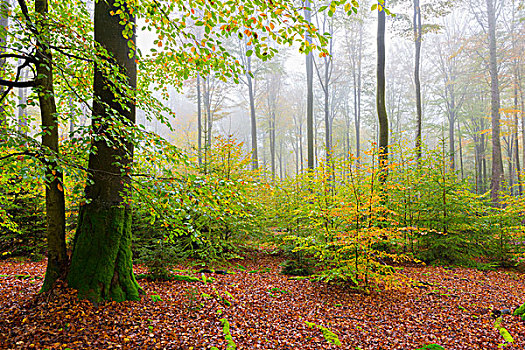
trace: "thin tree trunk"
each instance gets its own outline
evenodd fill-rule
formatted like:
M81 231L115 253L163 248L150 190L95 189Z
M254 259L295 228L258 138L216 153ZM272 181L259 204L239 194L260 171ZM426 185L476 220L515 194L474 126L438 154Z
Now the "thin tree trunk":
M10 8L10 0L0 0L0 27L7 29L0 36L0 54L4 54L6 50L5 51L6 42L6 38L8 31L8 12ZM2 101L0 104L0 141L4 140L3 132L4 134L4 129L7 125L7 115L5 109L6 104ZM6 62L6 58L0 58L0 74L4 74ZM8 87L0 86L0 97L4 94L7 88Z
M257 125L255 107L255 98L253 88L253 83L252 78L250 74L246 74L249 93L250 114L251 126L251 134L252 156L252 169L254 170L258 169L258 161L257 138ZM247 69L248 73L251 73L251 57L247 57Z
M459 144L460 166L461 176L461 179L464 179L464 172L463 153L462 142L462 138L459 120L457 120L458 142Z
M209 158L209 153L210 149L209 144L209 138L210 136L208 132L208 125L210 117L209 118L209 113L211 109L210 107L210 101L208 87L208 80L206 77L203 82L203 96L204 118L203 128L204 138L204 173L207 173L207 169Z
M207 111L207 151L211 155L212 146L213 134L212 135L213 129L213 119L214 115L213 115L211 107L212 99L212 87L209 85L211 80L207 79L208 88L207 89L207 107L206 105Z
M481 171L481 166L479 146L475 139L475 168L476 194L480 194L481 175L480 177Z
M377 107L379 131L378 132L379 158L381 170L381 175L380 179L382 183L386 182L388 154L388 119L385 102L385 37L386 17L385 12L381 5L379 5L378 18L377 47L377 88L376 103ZM385 0L384 4L386 7L386 0Z
M325 139L325 143L326 159L327 165L328 167L330 162L332 149L331 142L331 128L330 121L329 98L329 86L330 80L329 76L330 64L330 59L325 64L324 101L324 107Z
M303 159L304 161L303 146L303 137L302 128L302 124L300 124L299 127L299 138L300 156L300 163L301 161L300 167L302 173L304 170L304 164Z
M36 69L36 88L39 98L42 126L42 146L48 155L44 159L45 175L49 182L46 185L46 218L47 226L46 230L48 251L48 259L42 291L49 291L58 279L66 276L69 261L66 253L65 230L65 200L63 186L63 175L56 161L59 156L59 127L53 85L53 67L51 53L48 42L50 38L47 21L48 11L48 0L35 0L35 10L42 18L37 27L39 35L37 39L38 47L36 54L38 62Z
M282 140L280 140L279 147L279 162L280 178L282 181L283 177L283 159L282 144Z
M414 0L414 8L413 25L415 45L415 56L414 75L416 99L417 122L416 123L416 138L415 142L416 154L416 158L419 163L422 153L422 110L421 95L420 72L420 61L422 33L421 14L420 4L419 0Z
M360 26L359 33L358 55L357 68L357 97L355 115L354 120L355 118L356 143L356 156L358 159L358 163L360 160L360 155L361 149L360 145L361 135L360 131L361 113L361 106L362 84L362 57L363 49L362 51L363 41L363 28L364 27Z
M272 179L275 180L276 167L275 160L275 114L273 111L270 113L269 122L269 131L270 151L271 165Z
M27 88L19 88L18 95L19 100L18 111L18 130L20 134L27 135L27 125L28 125L26 112L27 96ZM21 80L25 82L27 75L26 70L23 70L21 74Z
M314 148L314 137L313 104L313 55L310 51L306 57L307 92L307 147L308 169L313 170L315 166L314 161L315 161ZM309 23L311 23L311 12L310 8L311 4L310 0L305 0L305 20ZM308 44L311 44L312 40L308 33L306 36L306 40Z
M202 111L201 104L202 106L201 87L201 78L199 73L198 72L196 81L197 87L197 124L198 154L198 164L201 165L202 163Z
M448 82L448 86L446 88L449 92L449 96L450 100L448 106L449 131L449 146L450 168L454 172L456 169L456 164L455 159L456 155L455 148L455 131L456 113L455 92L454 77L451 75L450 79L453 80Z

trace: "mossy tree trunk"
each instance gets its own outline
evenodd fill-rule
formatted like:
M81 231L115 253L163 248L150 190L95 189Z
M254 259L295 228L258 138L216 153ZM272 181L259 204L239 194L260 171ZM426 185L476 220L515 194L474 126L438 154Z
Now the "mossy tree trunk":
M129 50L128 40L135 42L135 17L124 2L115 7L116 1L97 1L95 7L95 41L113 57L100 59L105 63L95 65L93 117L92 115L92 148L89 159L89 181L85 191L87 203L81 208L72 258L67 280L70 287L78 290L80 298L85 298L95 302L106 300L139 300L141 290L133 274L131 244L131 211L126 196L130 181L129 171L133 160L133 144L124 138L124 129L135 123L135 105L133 99L127 91L133 91L136 87L136 67L134 53ZM111 80L103 74L105 65L118 67L121 74L125 75L127 81L115 79ZM119 7L127 18L124 22L118 15L112 16L110 11L114 11ZM120 23L133 23L132 32L124 32L124 27ZM119 80L119 86L112 82Z

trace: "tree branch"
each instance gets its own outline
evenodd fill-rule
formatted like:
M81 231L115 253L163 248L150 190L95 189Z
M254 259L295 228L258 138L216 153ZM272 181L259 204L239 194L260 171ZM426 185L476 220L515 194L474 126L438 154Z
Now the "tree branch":
M23 88L34 87L36 84L34 80L28 81L23 81L21 82L17 81L13 81L2 79L0 79L0 86L6 86L12 88Z

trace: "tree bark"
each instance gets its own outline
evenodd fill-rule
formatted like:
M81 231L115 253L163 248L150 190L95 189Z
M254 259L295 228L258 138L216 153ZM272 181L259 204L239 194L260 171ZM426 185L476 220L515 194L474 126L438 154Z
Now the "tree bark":
M307 126L307 159L308 157L307 165L309 170L313 170L315 166L314 161L315 161L314 148L314 137L313 104L313 55L310 51L306 57L306 65L307 87L307 116L306 120ZM311 12L310 8L311 4L310 0L305 0L305 20L309 23L311 23ZM308 44L311 44L312 40L308 33L306 36L306 40Z
M8 11L10 7L10 0L0 0L0 27L8 29ZM2 102L0 105L0 141L4 139L3 132L4 134L4 129L7 125L7 117L5 109L6 104ZM5 49L6 41L7 29L4 34L0 36L0 54L5 53ZM0 77L4 77L6 60L5 58L0 58ZM6 87L4 86L0 86L0 97L4 94Z
M197 83L197 119L198 117L197 126L198 131L197 129L198 157L198 164L201 165L202 163L202 111L201 104L202 106L201 85L201 79L200 74L197 74L196 85Z
M115 135L115 127L121 123L130 128L135 122L135 104L131 97L125 95L123 86L115 86L98 65L95 65L94 96L92 123L93 138L92 143L92 150L89 157L89 180L85 192L87 203L81 207L68 280L69 286L78 290L79 297L88 299L96 303L106 300L138 300L140 288L133 274L131 243L131 210L125 196L130 184L129 170L133 161L133 145L120 134ZM116 0L96 2L94 19L95 27L95 41L112 55L107 64L117 67L127 77L128 81L120 84L127 84L130 89L136 89L136 66L134 53L130 51L127 40L123 37L124 27L119 16L113 16L109 13L115 9ZM135 17L129 7L121 3L120 7L128 16L134 28L129 40L135 41ZM110 108L119 113L115 115L108 114ZM108 59L101 56L102 61Z
M456 168L455 155L455 129L456 113L455 92L454 77L450 76L451 81L448 81L446 88L449 92L450 101L446 103L448 103L448 108L449 130L449 146L450 168L454 172Z
M19 100L18 111L18 130L21 135L27 135L27 117L26 113L27 95L27 88L19 88L18 95ZM27 76L25 69L21 74L21 80L25 81Z
M501 189L501 185L503 178L503 168L501 147L500 134L500 116L499 112L500 106L500 97L498 75L497 48L496 45L496 18L494 4L493 0L486 0L487 9L488 25L489 51L489 66L491 85L491 113L492 135L492 173L490 195L493 203L498 205Z
M460 167L461 175L461 179L464 179L464 169L463 154L462 141L462 137L460 125L459 120L456 120L457 124L458 139L459 153Z
M419 162L422 155L422 110L421 95L420 72L420 58L421 50L422 30L421 17L420 0L414 0L414 8L413 25L415 45L415 55L414 76L416 99L417 122L416 123L416 138L415 142L416 154L416 158Z
M48 259L44 281L41 291L45 292L52 288L57 279L65 277L68 266L68 257L66 253L65 234L65 202L63 188L63 176L57 164L57 159L59 155L59 137L58 132L59 124L56 107L53 85L53 79L52 58L48 43L49 35L47 24L48 6L47 0L35 0L35 12L42 16L37 26L38 31L36 56L38 62L36 68L36 90L38 94L41 114L42 128L42 147L48 155L44 159L45 175L47 180L45 193L46 199L46 231L48 251Z
M386 180L387 172L388 150L388 119L385 101L385 38L386 16L384 9L380 3L378 13L377 49L377 85L376 102L378 117L379 133L379 158L381 170L380 180L384 183ZM386 6L386 0L383 5Z
M255 108L255 100L252 77L251 76L251 57L247 57L247 75L246 73L249 96L250 111L251 131L252 158L252 169L254 170L258 169L258 158L257 135L257 124Z
M270 150L271 165L272 179L275 180L276 168L275 156L276 150L276 140L275 119L275 113L273 110L270 114L269 122Z
M359 33L358 56L356 66L357 64L357 75L354 71L354 119L355 123L356 145L356 157L358 158L358 162L360 162L360 142L361 138L360 136L361 114L361 105L362 83L362 55L363 33L363 29L361 24L360 26Z

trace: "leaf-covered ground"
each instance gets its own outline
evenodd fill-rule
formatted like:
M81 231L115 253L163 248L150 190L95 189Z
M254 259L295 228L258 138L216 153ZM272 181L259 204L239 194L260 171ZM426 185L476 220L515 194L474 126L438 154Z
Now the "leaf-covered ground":
M369 295L356 294L342 288L304 280L290 280L279 273L280 258L263 255L255 255L240 262L246 269L230 267L234 274L204 274L216 280L212 282L150 282L144 279L139 281L146 294L140 302L108 303L96 307L85 301L78 301L72 292L62 289L46 299L34 299L41 285L46 263L0 262L0 349L209 349L213 346L225 350L227 345L221 319L229 321L231 336L239 349L415 349L434 342L448 349L496 349L504 340L494 328L494 320L490 315L490 309L512 309L525 301L525 275L512 272L485 272L469 269L448 269L432 267L407 267L401 272L416 281L415 287L392 291L373 292ZM516 317L504 316L502 324L514 338L515 342L504 349L525 349L525 324ZM320 328L307 326L306 321L327 327L337 335L342 343L340 347L327 343Z

